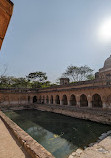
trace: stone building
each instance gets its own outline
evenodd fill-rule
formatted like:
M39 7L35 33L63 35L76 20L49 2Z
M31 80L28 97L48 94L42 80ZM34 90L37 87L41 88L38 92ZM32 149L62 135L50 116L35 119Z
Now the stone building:
M60 85L64 85L69 84L69 78L60 78Z
M47 105L74 106L79 108L83 107L88 108L101 108L107 109L111 108L111 81L110 77L111 73L111 55L105 62L103 68L99 70L97 77L94 80L82 81L75 83L70 84L68 79L66 79L62 78L62 80L61 85L51 87L47 88L33 89L1 89L0 92L0 101L1 105L12 106L24 104L28 104L37 103L41 105L45 104Z
M103 68L99 69L98 76L97 78L109 80L111 79L111 54L110 57L105 60Z
M42 106L43 104L48 105L71 106L81 108L81 107L90 108L99 108L110 109L111 107L111 56L105 60L103 68L102 68L98 70L100 71L95 74L95 79L93 80L83 81L75 83L70 84L68 78L61 78L60 83L60 85L47 88L37 89L0 89L0 106L12 106L14 107L18 105L26 105L39 104ZM1 0L0 3L0 49L2 44L2 43L13 11L13 3L9 0Z

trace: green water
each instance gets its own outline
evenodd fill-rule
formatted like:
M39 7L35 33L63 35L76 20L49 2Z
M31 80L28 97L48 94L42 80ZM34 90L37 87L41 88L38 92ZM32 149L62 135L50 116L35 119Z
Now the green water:
M103 133L108 132L106 131L111 130L111 126L99 124L94 122L77 119L61 115L48 112L43 112L35 110L24 110L20 111L14 111L6 112L5 114L21 127L24 130L43 146L57 158L66 158L74 151L78 148L83 148L89 145L89 144L97 141L99 136Z

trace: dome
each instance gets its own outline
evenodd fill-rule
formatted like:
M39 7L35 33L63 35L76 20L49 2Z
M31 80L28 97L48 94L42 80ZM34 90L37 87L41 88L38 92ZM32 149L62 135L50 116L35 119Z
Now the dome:
M105 70L107 68L111 68L111 54L110 57L105 60L104 65Z

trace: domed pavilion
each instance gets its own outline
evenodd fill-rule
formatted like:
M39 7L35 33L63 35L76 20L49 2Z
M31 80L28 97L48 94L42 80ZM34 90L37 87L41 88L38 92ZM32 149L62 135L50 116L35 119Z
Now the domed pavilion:
M99 69L98 78L105 79L111 79L111 54L110 57L105 60L103 68Z

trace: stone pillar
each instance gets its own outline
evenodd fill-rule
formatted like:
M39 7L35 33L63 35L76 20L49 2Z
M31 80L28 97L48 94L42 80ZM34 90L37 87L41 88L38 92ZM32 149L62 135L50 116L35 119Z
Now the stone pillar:
M107 106L105 102L103 102L103 109L107 108Z
M80 107L80 96L78 95L76 96L76 100L77 104L76 107Z
M70 105L70 100L68 100L68 104L70 107L71 103Z
M77 101L77 107L80 107L80 101Z
M51 100L50 98L49 103L51 105L52 105Z
M88 108L92 108L92 99L91 95L89 95L87 96L88 104Z
M92 101L88 100L88 108L92 108Z
M64 104L63 103L61 99L60 101L60 105Z
M54 98L53 103L55 106L56 104L56 102Z
M102 101L102 105L103 109L107 108L107 97L106 96L102 96L101 99Z
M51 104L51 100L49 98L49 104L48 102L49 106Z

